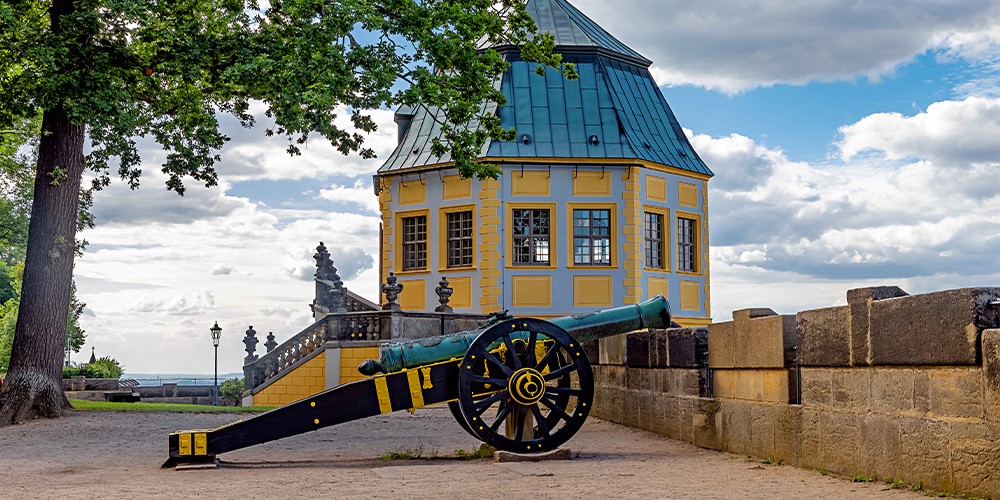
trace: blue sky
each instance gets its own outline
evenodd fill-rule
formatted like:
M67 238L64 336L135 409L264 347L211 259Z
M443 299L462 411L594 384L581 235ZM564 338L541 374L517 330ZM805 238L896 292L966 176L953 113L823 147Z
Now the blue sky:
M882 2L822 0L800 3L721 0L713 2L576 0L575 5L610 32L654 62L651 71L698 152L717 174L709 184L713 317L725 321L733 309L762 305L786 313L843 303L847 288L894 283L912 293L967 286L1000 285L1000 181L1000 5L987 1L934 1ZM132 372L206 373L212 366L209 328L215 320L224 328L219 370L238 371L242 364L242 331L253 324L261 339L272 330L280 342L309 324L314 247L325 240L349 288L373 299L377 293L377 209L370 178L381 162L345 157L319 141L311 141L301 157L288 157L282 139L263 137L263 107L257 106L258 128L243 131L231 120L222 123L232 140L221 152L220 186L207 189L192 185L183 199L165 191L156 170L163 154L146 147L143 186L135 193L119 185L98 194L94 208L99 226L82 234L92 245L75 268L80 294L88 307L82 324L99 355L114 355ZM371 112L381 129L367 140L383 159L395 145L396 133L390 110Z

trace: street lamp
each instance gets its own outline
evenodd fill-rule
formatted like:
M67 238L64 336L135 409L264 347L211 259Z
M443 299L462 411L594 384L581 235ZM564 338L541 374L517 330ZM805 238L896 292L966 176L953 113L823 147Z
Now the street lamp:
M215 349L215 373L213 397L213 405L218 406L219 404L218 370L218 348L221 336L221 329L216 321L210 329L214 347Z

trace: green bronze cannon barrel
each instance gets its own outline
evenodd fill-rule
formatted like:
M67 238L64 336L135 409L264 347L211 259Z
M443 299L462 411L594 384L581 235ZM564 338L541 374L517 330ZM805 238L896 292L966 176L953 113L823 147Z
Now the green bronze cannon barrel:
M580 342L587 342L610 336L648 328L668 328L671 322L669 304L664 297L659 295L639 304L556 318L549 321L565 330ZM464 356L470 345L484 329L460 332L407 342L383 344L380 348L380 360L368 360L359 365L359 371L366 375L395 372L407 368L413 368Z

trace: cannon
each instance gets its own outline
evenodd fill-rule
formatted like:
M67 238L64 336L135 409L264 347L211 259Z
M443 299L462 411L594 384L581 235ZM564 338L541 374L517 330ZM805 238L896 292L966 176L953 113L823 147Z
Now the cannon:
M581 343L645 328L665 328L671 325L669 303L659 294L643 303L553 319L515 318L497 320L481 329L380 346L379 360L366 360L358 370L372 378L344 384L250 418L209 430L178 431L168 436L169 459L162 466L213 461L219 454L337 424L401 410L409 410L446 402L456 420L469 434L499 449L517 453L539 453L552 450L566 442L581 428L592 407L594 387L591 364Z

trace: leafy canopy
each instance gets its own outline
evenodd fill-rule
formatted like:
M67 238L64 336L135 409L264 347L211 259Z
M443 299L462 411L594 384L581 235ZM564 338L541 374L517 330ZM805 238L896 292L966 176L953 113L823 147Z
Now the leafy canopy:
M507 65L495 51L478 48L508 43L522 46L522 56L559 69L572 78L574 69L552 53L552 36L531 36L535 28L521 0L276 0L263 8L254 0L56 0L73 6L51 27L47 1L0 0L0 126L60 105L75 123L86 123L91 144L86 164L97 173L95 188L107 185L113 163L120 177L136 188L141 173L136 137L151 137L164 148L168 189L184 194L184 176L211 186L216 183L217 150L229 139L218 130L217 112L234 114L244 126L253 126L254 118L248 111L251 100L263 101L270 124L265 133L286 136L293 155L311 134L319 134L344 153L358 150L363 157L375 156L360 133L376 129L368 110L403 104L440 107L446 118L442 140L433 145L437 155L449 151L463 175L494 176L497 168L475 163L478 150L488 137L512 140L515 132L503 129L495 115L480 116L483 101L504 102L494 83ZM338 114L347 113L356 132L334 124ZM478 118L482 126L473 130L462 126Z

